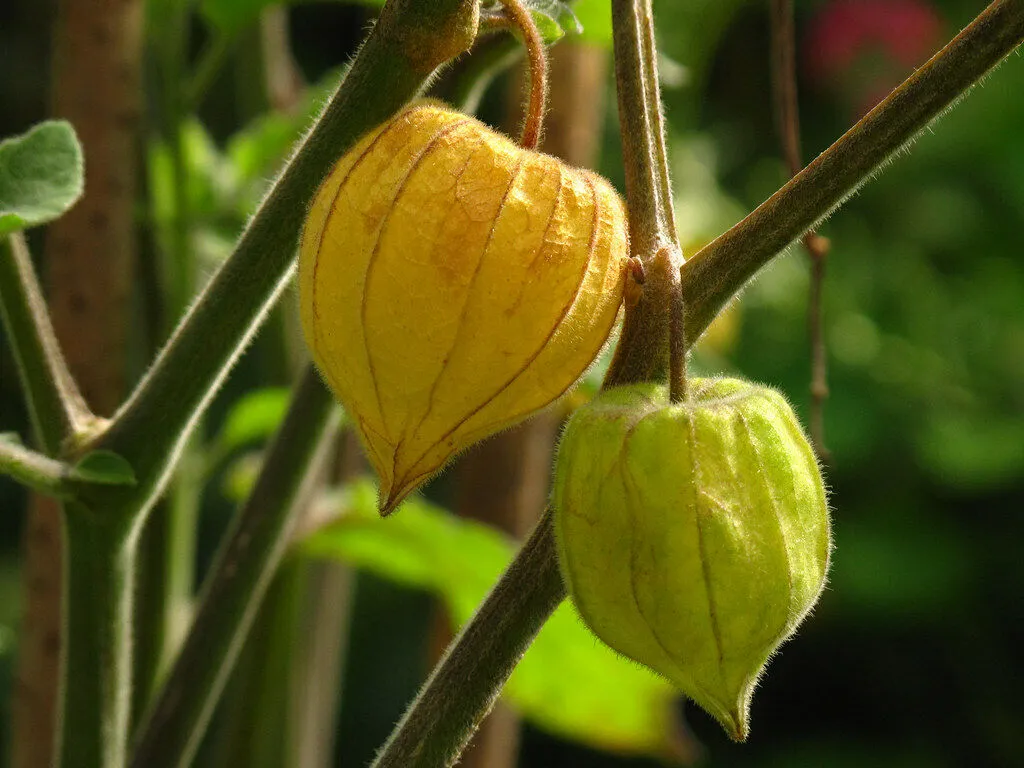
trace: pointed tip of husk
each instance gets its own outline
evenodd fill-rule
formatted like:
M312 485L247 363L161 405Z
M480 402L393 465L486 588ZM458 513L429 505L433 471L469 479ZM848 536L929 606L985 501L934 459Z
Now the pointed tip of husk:
M387 517L394 512L401 502L403 497L399 496L396 490L392 489L386 492L382 488L378 501L378 511L382 517Z
M417 486L406 482L396 482L380 486L379 493L378 508L379 512L382 517L387 517L395 511Z
M748 718L745 711L738 708L730 712L728 721L721 721L730 739L738 743L742 743L747 740L749 733L749 729Z
M719 723L732 741L739 743L745 742L749 734L749 704L753 688L750 686L733 699L707 701L695 697L694 702L703 709Z

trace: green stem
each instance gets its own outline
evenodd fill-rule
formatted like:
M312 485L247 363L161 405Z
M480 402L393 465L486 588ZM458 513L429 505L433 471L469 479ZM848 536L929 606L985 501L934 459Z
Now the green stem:
M0 438L0 475L6 475L28 487L45 494L60 497L67 494L66 479L72 467L26 448L18 443Z
M184 445L168 497L147 519L138 543L140 553L136 575L136 599L132 720L135 725L151 699L175 645L175 631L190 601L195 554L196 519L201 490L198 474L200 440L198 434ZM161 29L151 31L151 37L159 41L159 86L162 108L159 114L158 130L168 145L171 167L172 209L161 254L164 276L162 332L167 334L186 309L196 289L196 258L191 245L192 217L189 202L189 166L184 128L188 110L182 76L188 56L190 11L187 3L169 3L159 21Z
M671 309L678 303L679 276L682 254L676 233L664 135L664 123L658 87L657 56L654 46L653 18L650 0L614 0L612 7L616 83L619 106L632 255L642 262L645 278L638 300L627 304L621 337L605 380L605 387L663 378L669 372L671 335L678 324L673 321ZM685 390L685 371L681 359L674 359L673 372Z
M691 342L699 338L710 322L754 274L777 254L829 215L886 163L1024 41L1024 0L999 0L993 3L955 38L815 160L754 211L691 258L681 270L686 310L685 326Z
M508 677L546 620L564 598L566 593L557 564L551 516L549 511L543 517L497 584L470 621L455 639L372 764L373 768L433 768L451 765L473 734L478 724L492 707Z
M136 575L136 602L134 636L135 649L134 662L132 721L137 725L153 697L182 638L182 630L188 623L194 586L193 579L197 525L202 489L202 454L191 444L184 449L168 496L154 508L147 520L139 542L140 555Z
M385 746L374 766L448 765L490 707L523 652L565 594L557 565L551 516L547 513L482 605L457 638ZM786 220L798 222L779 234L773 218L751 215L729 232L762 256L753 257L759 267L834 208L871 175L878 166L1018 45L1024 35L1024 0L1007 0L995 3L912 79L924 77L927 83L914 85L907 97L908 80L895 94L901 109L884 109L884 125L874 125L867 138L858 136L854 143L861 155L845 159L856 164L863 176L845 172L841 164L825 156L836 150L834 146L815 162L829 167L833 176L816 176L817 183L829 189L828 194L803 192L787 199L800 210L785 214ZM682 269L689 345L695 341L713 316L757 268L738 281L715 282L711 288L694 282L690 264ZM736 271L731 261L741 261L749 256L742 248L735 250L711 244L717 269ZM763 238L773 237L776 244L770 253L759 246ZM432 749L434 762L419 761L420 750ZM807 184L800 175L781 191ZM845 187L827 183L838 178ZM850 132L863 130L863 121Z
M66 650L63 689L63 732L61 768L120 768L125 765L131 667L130 625L133 550L126 529L101 522L90 508L72 502L65 507L65 614Z
M131 765L137 768L169 768L189 764L286 546L296 515L295 501L315 469L317 455L337 421L333 400L311 367L296 389L286 418L270 449L262 472L245 505L239 512L201 594L195 620L182 649L140 732Z
M241 650L225 698L228 705L227 727L218 729L223 739L215 755L213 764L251 768L290 768L294 765L307 765L289 762L295 731L301 724L288 718L292 680L299 660L296 651L301 645L300 633L307 565L296 558L286 557L271 584L248 637Z
M295 250L307 206L322 179L340 155L364 133L384 121L421 91L439 65L470 47L476 32L479 11L475 0L447 0L425 4L414 0L392 0L385 8L334 97L249 224L231 257L224 263L195 302L135 392L92 447L103 447L131 457L140 483L128 506L141 514L161 488L180 449L226 375L292 276Z
M0 237L0 312L17 365L36 437L40 446L48 455L58 455L65 439L82 432L95 421L78 390L59 349L39 283L23 238L19 233L8 237Z

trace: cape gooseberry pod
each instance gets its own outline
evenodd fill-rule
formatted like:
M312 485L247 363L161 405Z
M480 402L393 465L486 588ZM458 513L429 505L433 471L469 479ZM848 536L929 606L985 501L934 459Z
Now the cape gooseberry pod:
M671 405L665 386L642 384L610 389L576 412L565 429L557 455L553 501L560 566L570 595L586 624L613 649L663 675L721 723L734 740L747 738L749 702L757 679L771 654L791 635L816 602L825 582L831 547L826 493L817 461L789 404L776 391L737 380L691 380L689 401Z
M612 329L621 301L629 250L625 208L610 183L590 172L569 167L555 158L524 149L478 121L436 102L421 100L362 138L334 167L314 199L303 232L299 265L300 306L304 332L319 370L348 411L380 480L382 511L386 513L458 451L528 416L563 394L594 360Z

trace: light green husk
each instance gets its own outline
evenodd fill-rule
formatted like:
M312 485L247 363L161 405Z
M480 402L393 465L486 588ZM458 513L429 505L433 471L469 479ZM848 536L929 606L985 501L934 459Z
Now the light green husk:
M769 657L794 631L816 602L825 583L831 545L826 493L817 461L792 409L775 390L732 379L691 380L689 401L671 405L665 386L642 384L610 389L575 414L565 430L558 453L553 501L560 563L568 589L584 621L608 646L665 676L721 723L732 738L742 741L747 737L750 696Z

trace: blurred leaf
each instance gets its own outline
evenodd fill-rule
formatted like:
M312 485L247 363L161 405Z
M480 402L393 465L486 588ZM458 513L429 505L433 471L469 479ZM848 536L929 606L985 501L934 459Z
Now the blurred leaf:
M263 462L263 451L250 451L244 453L230 463L225 471L221 481L221 490L223 494L231 503L238 504L245 500L249 495L256 481Z
M567 4L558 0L527 0L531 14L545 44L550 45L561 39L566 33L579 34L582 30L580 23L573 11Z
M975 490L1003 484L1012 485L1024 472L1024 420L1007 415L958 413L948 409L936 412L917 436L919 455L927 470L931 471L944 484L964 489Z
M201 0L200 10L207 22L219 29L224 33L232 35L237 33L248 25L256 22L261 11L265 8L279 3L279 0Z
M611 48L612 38L611 13L610 0L578 0L573 6L573 11L581 31L573 35L573 39L608 48Z
M509 702L541 729L599 748L624 753L664 756L671 753L672 704L676 696L669 685L649 671L623 659L598 641L583 625L568 602L556 610L514 672L504 692ZM396 514L386 520L379 518L375 488L366 481L350 486L337 501L344 511L340 519L306 539L302 550L314 556L337 558L412 587L432 591L444 600L454 621L459 625L467 621L512 558L517 545L505 535L485 525L457 517L420 499L408 500Z
M108 450L96 450L87 454L75 464L71 472L73 478L81 481L106 485L127 486L132 486L136 484L136 478L132 467L128 460L116 453Z
M337 87L345 72L343 68L327 74L316 83L306 88L301 104L292 113L270 112L258 117L229 138L224 152L231 167L236 190L235 208L240 215L247 217L251 215L270 182L288 155Z
M198 224L221 218L227 213L233 214L238 186L232 166L219 150L203 124L195 118L187 118L182 127L182 159L186 181L189 219ZM151 210L162 237L166 237L175 212L174 160L169 146L161 139L149 143L148 166Z
M63 121L47 121L36 126L25 134L0 142L0 237L19 230L41 225L59 217L75 203L83 192L84 167L81 147L70 123Z
M236 401L227 415L215 442L219 451L229 452L248 444L264 440L274 433L283 419L288 407L291 391L288 387L269 387L250 392Z
M557 20L543 12L535 9L531 9L531 14L542 40L545 45L551 45L555 43L563 37L565 33L562 27Z

